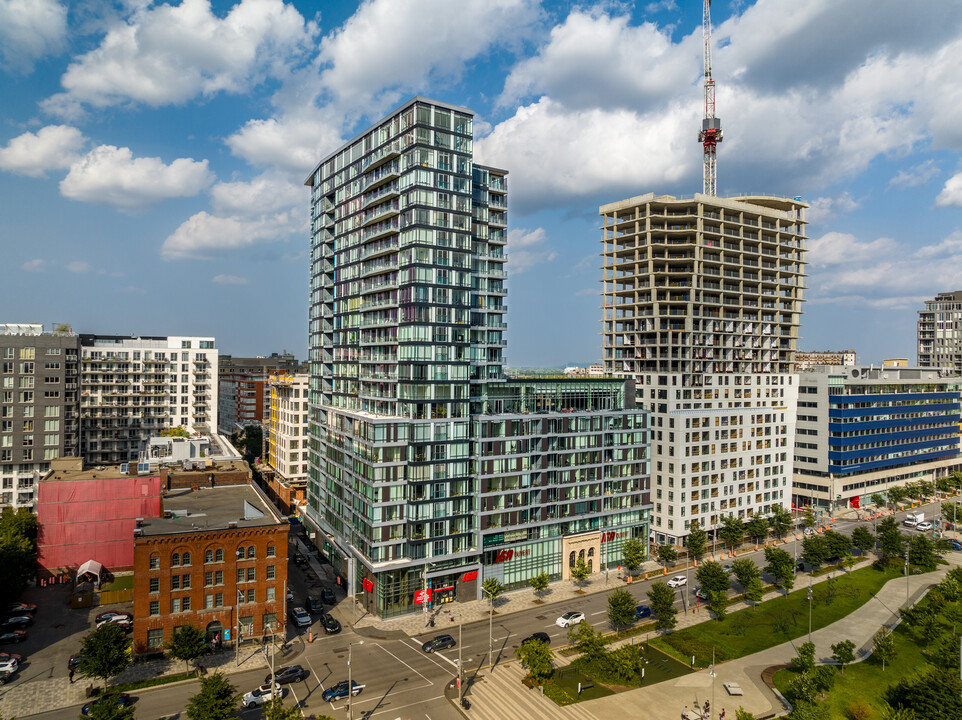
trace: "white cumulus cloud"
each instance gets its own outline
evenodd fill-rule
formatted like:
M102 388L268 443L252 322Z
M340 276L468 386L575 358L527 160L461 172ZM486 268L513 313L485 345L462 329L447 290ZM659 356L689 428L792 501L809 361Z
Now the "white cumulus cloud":
M257 166L272 166L282 168L306 177L321 158L323 153L337 147L341 142L340 128L344 118L340 116L335 118L329 110L306 109L282 114L278 118L252 119L226 140L233 154Z
M178 158L168 165L159 158L134 158L130 148L101 145L91 151L71 165L69 173L60 183L60 191L65 197L82 202L111 205L122 209L133 210L145 207L166 199L193 196L207 189L214 179L206 160L196 161L190 158Z
M258 176L247 182L238 181L217 183L210 189L213 209L221 214L235 214L252 215L271 212L299 206L303 208L306 216L310 194L309 189L302 185L292 182L280 173L269 171Z
M939 170L934 161L930 159L907 170L900 170L889 182L889 186L912 187L923 185L938 174Z
M36 60L46 55L59 52L63 47L67 29L67 8L55 0L0 0L0 52L4 65L16 71L29 72Z
M541 227L532 230L517 228L510 230L508 234L508 251L507 260L509 277L519 274L536 265L553 261L558 255L549 245L546 231Z
M962 207L962 172L956 174L945 182L944 186L936 199L936 205L940 207Z
M40 272L44 270L46 266L46 259L38 258L24 262L21 267L22 270L30 272Z
M193 258L206 259L211 251L234 250L250 246L260 242L274 242L283 240L297 234L303 236L306 231L306 219L302 213L292 211L262 215L252 218L233 216L216 216L203 211L194 215L183 223L165 240L161 249L162 256L167 260Z
M79 152L86 141L79 129L67 125L49 125L34 133L26 132L10 140L6 146L0 149L0 169L10 172L35 177L43 177L48 170L68 168L79 156Z
M133 102L156 106L184 102L200 95L210 96L220 92L241 93L267 78L287 75L289 62L305 53L317 28L311 23L307 23L295 8L279 0L241 0L222 18L215 15L208 0L184 0L178 5L139 6L126 21L115 21L98 47L71 62L61 80L65 92L47 99L44 106L50 112L68 114L80 104L101 107Z

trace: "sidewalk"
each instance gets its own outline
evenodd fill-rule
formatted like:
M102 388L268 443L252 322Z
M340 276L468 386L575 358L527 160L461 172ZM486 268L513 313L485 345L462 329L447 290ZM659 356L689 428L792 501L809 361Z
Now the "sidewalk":
M784 709L780 701L762 680L761 673L770 666L788 663L796 653L794 643L790 641L755 654L716 665L714 680L706 669L675 679L562 708L533 690L527 689L519 682L525 673L516 660L501 664L492 672L484 672L470 685L467 696L473 706L465 715L476 720L497 720L509 716L524 718L578 717L593 720L615 717L629 717L650 720L679 717L686 705L693 718L709 699L715 714L726 708L726 716L733 718L739 706L759 717L781 714ZM839 621L812 633L817 662L831 661L831 645L842 639L851 639L859 649L858 655L862 660L870 652L872 637L883 624L891 625L897 616L897 609L906 604L906 580L900 578L889 581L875 596L857 610ZM943 567L931 573L908 576L910 602L915 602L928 586L941 580L948 568ZM702 611L679 616L678 629L689 627L709 619L707 613ZM739 683L745 695L730 698L722 685L727 682ZM955 554L948 556L950 567L962 565L962 557ZM827 574L813 580L813 585L828 580ZM571 659L558 657L557 662L567 664ZM577 707L575 716L566 713ZM637 637L622 642L639 641Z

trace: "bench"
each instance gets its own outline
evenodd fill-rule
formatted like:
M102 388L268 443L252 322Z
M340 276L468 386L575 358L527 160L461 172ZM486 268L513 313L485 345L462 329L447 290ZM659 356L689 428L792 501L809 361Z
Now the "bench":
M727 682L723 684L723 686L730 696L740 696L745 695L739 683L735 682Z

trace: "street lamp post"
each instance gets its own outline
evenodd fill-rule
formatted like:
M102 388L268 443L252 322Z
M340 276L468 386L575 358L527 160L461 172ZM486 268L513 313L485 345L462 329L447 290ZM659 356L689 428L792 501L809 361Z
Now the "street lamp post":
M461 611L459 609L458 614L459 627L458 650L458 701L459 707L463 706L463 673L462 650L462 638L463 616Z
M274 657L274 624L269 623L264 626L266 631L270 632L271 636L270 671L271 669L271 698L274 699L274 688L276 684Z
M809 617L808 640L810 644L812 641L812 612L813 590L810 577L810 586L807 593L807 598L809 602Z
M348 698L349 720L353 720L353 699L354 695L352 677L352 649L355 644L360 645L364 644L364 640L360 640L360 641L349 643L349 651L348 670L349 674L348 681Z
M909 552L907 547L905 554L905 563L906 591L906 606L908 606L909 600Z
M494 599L493 595L482 587L481 590L483 594L487 593L489 597L489 656L488 654L490 670L493 674L494 664L495 664L493 654L493 605Z

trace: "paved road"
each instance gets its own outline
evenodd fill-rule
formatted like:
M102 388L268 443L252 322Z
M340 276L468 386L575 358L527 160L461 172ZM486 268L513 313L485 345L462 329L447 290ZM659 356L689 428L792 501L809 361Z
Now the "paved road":
M444 697L444 688L457 677L459 651L467 674L489 664L489 621L479 621L462 626L460 647L426 656L420 649L421 643L437 634L448 633L458 639L457 604L451 604L452 615L442 610L435 627L412 637L390 638L388 634L366 628L363 635L351 631L348 604L343 601L338 613L346 629L338 635L316 637L295 660L309 669L312 676L302 683L291 685L285 702L300 704L306 713L346 714L346 700L324 703L321 699L321 690L348 677L348 648L353 642L353 680L366 686L354 702L355 718L454 720L463 717ZM553 647L566 643L566 631L556 625L555 620L568 609L584 612L588 622L598 628L607 628L607 595L616 588L627 587L639 604L647 603L645 593L653 581L665 578L660 574L627 586L612 574L609 589L508 614L495 614L490 626L495 662L512 659L521 639L537 631L549 633ZM186 707L188 698L197 691L197 682L136 691L138 720L176 720ZM297 604L302 604L307 592L325 584L329 577L329 568L321 568L321 583L311 575L319 568L310 571L292 570L290 577ZM231 681L244 693L264 682L265 669L231 675ZM75 706L35 716L47 720L76 720L79 708ZM678 591L676 602L685 608L694 597L694 568L690 569L688 592ZM838 520L832 527L849 534L858 520ZM764 566L764 550L739 552L739 557L750 557ZM801 542L793 540L780 546L793 555L801 552ZM241 712L242 719L253 720L261 714L259 710ZM934 506L921 510L934 514Z

